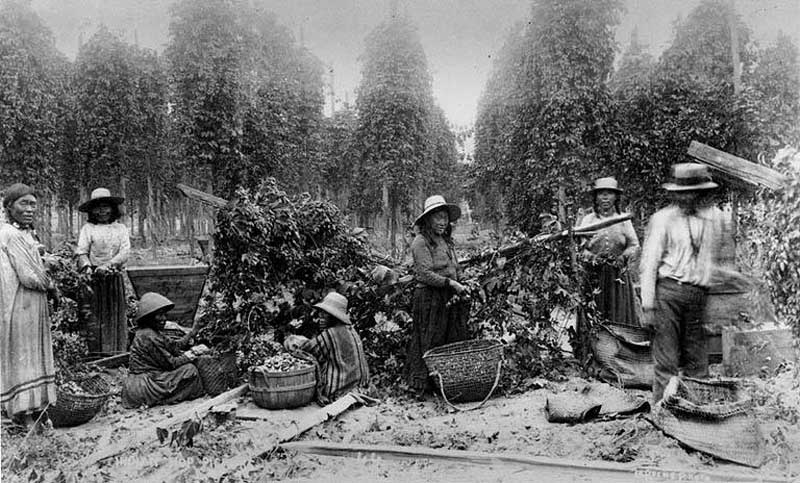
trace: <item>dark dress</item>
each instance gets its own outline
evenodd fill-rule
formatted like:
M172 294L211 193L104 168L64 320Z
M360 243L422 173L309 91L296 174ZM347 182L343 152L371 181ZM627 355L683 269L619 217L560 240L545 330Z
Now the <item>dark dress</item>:
M406 380L411 389L420 390L428 388L428 370L422 356L428 350L442 345L467 339L467 319L469 315L469 305L465 303L457 303L447 306L454 292L448 285L448 279L458 280L459 275L456 255L453 247L441 240L434 247L423 235L417 235L411 246L414 263L414 272L416 284L412 305L413 328L406 356Z
M614 323L639 326L641 322L641 305L637 296L626 257L625 262L621 266L617 263L603 262L593 265L587 264L585 268L588 278L588 291L599 289L594 298L598 318L602 321L609 321ZM621 255L634 254L639 248L639 243L631 222L626 221L598 230L588 243L588 250L602 258L614 260ZM591 213L583 218L579 226L599 221L603 218Z
M152 328L138 329L130 350L130 373L123 384L122 401L125 407L153 406L163 404L171 404L200 397L205 393L197 368L181 351L174 342Z

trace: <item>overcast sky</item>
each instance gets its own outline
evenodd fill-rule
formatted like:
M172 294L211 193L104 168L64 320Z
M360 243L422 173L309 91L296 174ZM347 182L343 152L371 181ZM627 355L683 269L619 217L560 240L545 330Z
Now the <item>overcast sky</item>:
M434 95L452 122L458 125L468 125L474 121L477 103L491 67L491 57L501 46L508 31L515 22L524 20L528 17L529 0L399 0L402 9L408 12L418 26L433 78ZM302 30L305 45L326 64L332 67L334 92L340 100L354 100L354 91L360 80L359 56L363 52L364 38L388 14L390 0L252 0L262 2L275 12L280 22L290 28L298 38ZM162 51L168 39L170 0L32 0L32 6L54 32L58 48L72 59L76 55L81 34L86 40L102 22L131 42L137 37L139 45ZM627 9L617 30L617 41L622 46L626 45L632 29L638 27L640 39L657 56L672 39L672 24L679 15L686 15L700 0L624 0ZM800 45L800 0L735 0L737 8L753 31L754 40L763 43L773 42L779 29L790 35Z

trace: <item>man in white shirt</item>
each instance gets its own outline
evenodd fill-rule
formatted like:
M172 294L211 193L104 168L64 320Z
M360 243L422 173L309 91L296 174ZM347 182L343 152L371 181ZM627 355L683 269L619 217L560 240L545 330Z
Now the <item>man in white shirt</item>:
M731 220L725 213L708 201L708 193L719 186L712 181L707 166L694 163L682 163L673 166L673 181L662 186L672 194L673 203L657 212L651 217L643 247L640 264L642 305L645 323L653 329L652 349L655 366L652 401L657 402L663 397L663 391L671 376L681 374L692 377L702 377L707 375L708 366L705 335L703 331L703 316L708 289L714 283L723 259L732 253Z

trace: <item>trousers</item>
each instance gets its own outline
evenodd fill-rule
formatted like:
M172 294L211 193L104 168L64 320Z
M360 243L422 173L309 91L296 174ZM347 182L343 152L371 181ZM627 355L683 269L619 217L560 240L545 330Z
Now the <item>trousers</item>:
M663 396L663 392L671 377L681 374L691 377L705 377L708 373L708 364L705 335L703 328L703 314L707 298L707 292L705 288L687 284L682 284L674 280L665 278L659 280L656 287L656 295L654 319L654 332L651 346L654 361L653 402L658 402Z

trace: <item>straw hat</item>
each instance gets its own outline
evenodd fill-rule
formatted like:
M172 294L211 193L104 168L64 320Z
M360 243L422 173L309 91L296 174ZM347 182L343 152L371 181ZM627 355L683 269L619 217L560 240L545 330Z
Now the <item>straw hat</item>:
M461 211L458 205L446 202L444 198L440 195L434 195L427 198L424 203L424 210L416 219L414 223L415 225L419 225L426 215L439 208L443 207L447 207L450 220L450 222L453 222L461 216Z
M662 185L665 190L674 192L679 191L689 191L714 189L718 187L717 183L713 182L707 166L699 163L680 163L673 165L673 181Z
M124 198L111 196L110 190L103 188L97 188L91 192L90 199L79 205L78 210L84 212L88 212L95 206L102 203L107 203L119 205L124 201Z
M622 193L624 191L618 187L618 183L616 179L612 177L604 177L596 179L591 191L594 192L601 190L607 190L614 191L618 193Z
M175 304L167 298L155 292L148 292L141 296L138 306L138 309L136 317L137 324L142 319L147 316L155 313L161 311L165 312L171 310Z
M332 315L345 324L351 325L351 321L347 313L348 299L342 295L336 292L329 292L321 302L314 305L314 307L318 308Z

